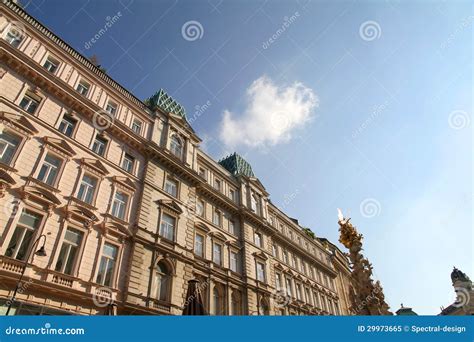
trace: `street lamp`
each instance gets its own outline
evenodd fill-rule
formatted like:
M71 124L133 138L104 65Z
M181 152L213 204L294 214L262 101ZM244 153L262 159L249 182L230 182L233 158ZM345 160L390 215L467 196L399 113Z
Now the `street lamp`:
M6 316L8 316L11 309L11 307L16 298L16 295L19 288L26 269L29 260L32 252L35 246L36 245L37 245L41 238L45 238L40 248L34 253L38 256L46 256L47 254L45 250L46 236L47 235L41 234L35 241L29 250L24 261L23 269L19 278L17 282L16 287L12 296L11 300L9 300L8 304L8 308L6 312Z

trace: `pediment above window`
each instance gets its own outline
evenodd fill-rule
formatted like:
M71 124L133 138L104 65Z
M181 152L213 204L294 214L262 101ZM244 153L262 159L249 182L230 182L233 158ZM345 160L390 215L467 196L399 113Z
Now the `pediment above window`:
M3 197L5 193L5 190L10 188L17 183L15 181L7 172L3 171L5 170L0 169L0 198L4 198Z
M17 114L9 112L0 111L0 123L5 126L10 127L25 134L30 136L39 133L39 132L29 120L25 116L21 114Z
M236 249L240 250L241 248L241 247L237 242L232 240L228 240L227 242L226 240L226 245L233 247Z
M283 271L286 269L278 262L277 261L274 265L275 270L276 269L280 269L279 270Z
M79 222L83 223L87 226L95 222L99 221L94 212L89 209L78 204L69 204L61 208L65 215L67 219L73 219Z
M32 202L37 203L46 208L50 209L55 207L61 203L61 202L54 194L49 191L38 186L30 185L27 185L20 187L19 192L24 200Z
M126 177L113 176L111 181L119 185L119 187L122 187L131 192L135 192L136 190L135 184L134 183L130 178Z
M71 157L75 155L76 153L72 147L64 140L56 138L50 137L43 137L43 142L57 152L66 157Z
M196 223L195 227L200 230L206 233L209 233L210 231L210 229L204 224L199 222L197 223Z
M99 160L87 158L81 158L80 161L81 166L87 169L93 173L100 176L104 176L108 174L109 173L107 169L105 167Z
M117 235L121 237L130 237L133 235L131 231L124 225L117 222L113 220L108 220L104 221L101 225L102 230L103 228L103 233L107 235L109 233Z
M266 254L260 251L257 252L254 252L252 255L257 258L264 260L266 260L269 258L265 255Z
M221 241L223 242L227 241L227 239L225 235L217 231L212 231L214 232L209 233L209 237L210 235L211 237Z
M171 200L159 200L155 202L158 204L158 205L168 209L175 213L179 215L183 213L183 211L181 208L175 201Z

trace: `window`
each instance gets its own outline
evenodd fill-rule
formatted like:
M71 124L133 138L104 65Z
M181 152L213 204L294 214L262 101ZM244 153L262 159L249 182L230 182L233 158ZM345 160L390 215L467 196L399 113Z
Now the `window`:
M92 147L92 151L101 156L104 156L108 141L102 137L98 135L97 134Z
M281 290L282 288L282 279L280 274L279 273L275 273L275 285L277 290Z
M140 135L142 130L142 122L140 120L134 119L132 125L132 130L136 133Z
M236 224L235 226L235 221L231 219L227 222L229 222L229 232L234 235L237 235L238 232L237 231Z
M196 234L195 237L195 243L194 250L195 254L201 257L205 256L204 255L204 236L200 234Z
M283 260L287 265L288 263L288 253L285 249L285 251L283 251Z
M61 159L60 159L49 153L48 153L44 159L43 163L40 170L37 178L38 180L47 184L51 186L55 186L55 181L59 171L61 164Z
M302 272L306 275L307 273L307 269L306 264L303 260L301 263L302 267Z
M214 224L220 227L221 225L221 215L222 215L220 211L216 209L215 211L214 209L213 218L213 224Z
M302 300L301 286L302 285L297 283L296 286L296 296L298 300Z
M201 167L199 167L198 173L200 177L204 178L202 179L207 179L207 174L206 169L205 169Z
M319 296L317 292L313 292L314 304L316 307L321 308L321 306Z
M274 243L272 246L272 254L274 257L278 257L278 254L277 247Z
M21 101L19 105L22 109L31 114L33 114L36 110L39 104L39 101L30 96L26 95L25 95Z
M130 173L133 173L134 164L135 162L135 158L132 156L126 153L124 156L122 163L122 169Z
M74 130L77 122L78 121L71 117L72 116L65 115L61 121L60 125L58 130L62 133L69 137L73 136Z
M15 135L8 132L4 129L0 134L0 162L6 165L10 165L11 162L14 156L21 141L21 138Z
M288 296L292 297L292 286L291 279L288 277L286 277L286 288Z
M117 105L114 103L109 101L106 106L106 111L112 115L114 117L115 117L117 110Z
M98 273L96 282L102 285L107 286L112 286L114 271L118 252L118 248L116 246L106 243L105 243L103 248L102 255L100 261Z
M242 299L241 301L242 296L241 295L238 291L234 290L233 292L232 290L231 301L231 315L241 315L242 313L242 309L241 311L242 305Z
M6 39L10 45L16 48L18 48L21 43L23 39L22 30L21 28L17 27L13 24L12 24L6 36Z
M81 95L86 96L88 96L87 95L89 91L90 86L87 82L83 81L80 81L77 86L76 89Z
M33 242L35 233L39 226L42 218L41 216L26 210L21 213L19 220L9 244L6 251L5 255L8 257L14 258L19 260L23 260L27 257L27 253L30 247Z
M237 202L237 194L235 190L231 189L229 193L229 195L230 199L234 202Z
M125 219L126 209L128 201L128 197L126 194L117 191L114 198L112 208L112 215L120 219Z
M219 244L218 243L214 243L213 246L213 261L215 264L222 265L222 246Z
M238 253L236 252L230 251L230 269L235 272L239 272L239 260Z
M257 276L257 280L263 282L265 282L265 265L263 263L259 262L256 263Z
M74 265L78 256L79 249L83 238L83 233L75 229L67 228L65 235L60 251L58 259L56 263L55 270L59 272L67 274L72 275Z
M336 315L340 315L340 311L338 302L334 302L335 312Z
M306 302L307 303L312 305L311 294L309 289L307 288L305 288Z
M173 217L167 214L163 214L161 219L160 230L160 235L165 238L172 241L174 240L174 235L175 225L176 219Z
M256 195L252 195L251 198L251 210L257 214L259 213L258 208L258 199Z
M175 135L173 135L171 136L170 145L170 150L172 154L181 159L183 155L183 145L180 138Z
M165 192L176 198L178 197L178 182L169 178L167 178L165 182Z
M212 314L215 315L222 315L224 312L224 298L222 294L222 292L216 285L213 289L213 307Z
M214 188L219 191L221 191L221 181L218 179L214 179Z
M58 68L59 64L60 63L56 60L50 57L49 56L43 65L43 67L49 72L54 74Z
M169 301L169 292L171 288L171 273L167 266L164 262L160 261L157 265L155 276L155 298L162 301Z
M262 237L260 233L255 232L254 235L254 242L257 246L261 248L262 246Z
M196 203L196 212L198 216L203 217L204 215L204 211L205 205L203 200L198 199Z
M97 179L90 176L86 174L84 174L84 175L81 182L78 193L78 199L89 204L92 204L94 199L95 191L97 184Z

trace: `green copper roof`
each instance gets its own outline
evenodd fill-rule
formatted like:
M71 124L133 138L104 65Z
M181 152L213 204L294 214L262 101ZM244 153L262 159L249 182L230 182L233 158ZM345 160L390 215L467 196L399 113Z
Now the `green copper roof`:
M221 161L217 162L234 175L244 175L248 177L255 177L251 165L244 159L241 156L234 152L234 153L220 160Z
M181 116L186 119L186 113L185 108L176 101L162 89L161 89L151 97L144 102L152 109L154 109L157 107L161 108L163 111L173 113Z

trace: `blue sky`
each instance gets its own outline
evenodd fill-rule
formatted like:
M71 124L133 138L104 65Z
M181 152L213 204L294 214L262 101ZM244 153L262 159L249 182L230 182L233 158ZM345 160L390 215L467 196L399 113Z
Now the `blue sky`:
M473 257L472 126L473 92L472 81L473 7L467 2L445 1L249 1L153 1L149 0L89 1L34 0L28 3L26 10L87 57L96 54L111 77L144 100L162 87L185 106L196 130L203 139L203 148L217 159L235 150L245 157L269 192L274 203L317 234L336 242L338 238L337 207L342 208L365 237L365 253L374 266L375 276L382 282L387 300L394 311L403 303L421 314L437 314L441 305L447 306L455 299L449 276L454 264L474 278ZM119 17L95 43L85 46L114 15Z

